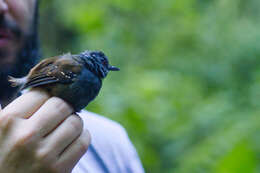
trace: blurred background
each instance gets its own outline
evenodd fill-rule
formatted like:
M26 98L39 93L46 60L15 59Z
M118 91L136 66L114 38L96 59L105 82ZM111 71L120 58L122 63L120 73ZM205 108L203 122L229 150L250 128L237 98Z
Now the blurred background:
M249 173L260 172L260 80L260 0L254 0L128 0L45 0L41 5L41 15L40 28L43 52L45 57L61 54L69 51L77 53L86 49L103 50L108 56L112 64L121 68L120 72L111 74L106 78L101 92L97 99L87 107L87 110L101 114L121 123L125 127L138 152L147 173L153 173Z

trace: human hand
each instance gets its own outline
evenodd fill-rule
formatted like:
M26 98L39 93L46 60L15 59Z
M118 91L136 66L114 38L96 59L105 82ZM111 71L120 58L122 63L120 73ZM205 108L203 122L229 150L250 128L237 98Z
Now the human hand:
M72 108L59 98L54 97L50 98L46 93L34 90L27 93L19 97L2 110L0 112L0 172L17 173L69 173L86 151L90 143L90 136L88 132L83 130L83 123L79 116L70 114L73 112Z

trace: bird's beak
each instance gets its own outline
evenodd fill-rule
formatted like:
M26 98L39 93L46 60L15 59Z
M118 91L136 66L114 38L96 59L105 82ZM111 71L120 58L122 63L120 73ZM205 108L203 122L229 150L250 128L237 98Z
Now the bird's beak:
M114 66L109 66L108 69L110 71L119 71L120 69Z

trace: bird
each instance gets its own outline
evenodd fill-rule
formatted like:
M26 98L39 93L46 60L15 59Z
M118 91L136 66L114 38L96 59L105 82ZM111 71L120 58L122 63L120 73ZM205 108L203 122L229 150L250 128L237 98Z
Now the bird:
M75 112L79 112L80 111L87 106L90 102L94 100L100 91L102 84L103 79L106 77L109 71L119 71L120 69L114 66L110 65L107 56L101 51L93 51L87 50L75 55L68 53L44 59L34 66L25 77L17 78L10 76L8 78L9 83L10 81L12 87L20 87L19 91L26 89L40 89L45 91L52 97L58 97L62 99L73 107Z

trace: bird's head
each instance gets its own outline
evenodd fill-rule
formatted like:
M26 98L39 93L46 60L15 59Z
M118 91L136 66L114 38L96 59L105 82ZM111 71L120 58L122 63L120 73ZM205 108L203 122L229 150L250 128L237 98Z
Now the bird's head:
M99 77L102 79L106 77L109 71L119 71L120 69L116 67L110 65L108 59L103 52L99 51L85 51L79 54L79 58L84 62L85 66Z

